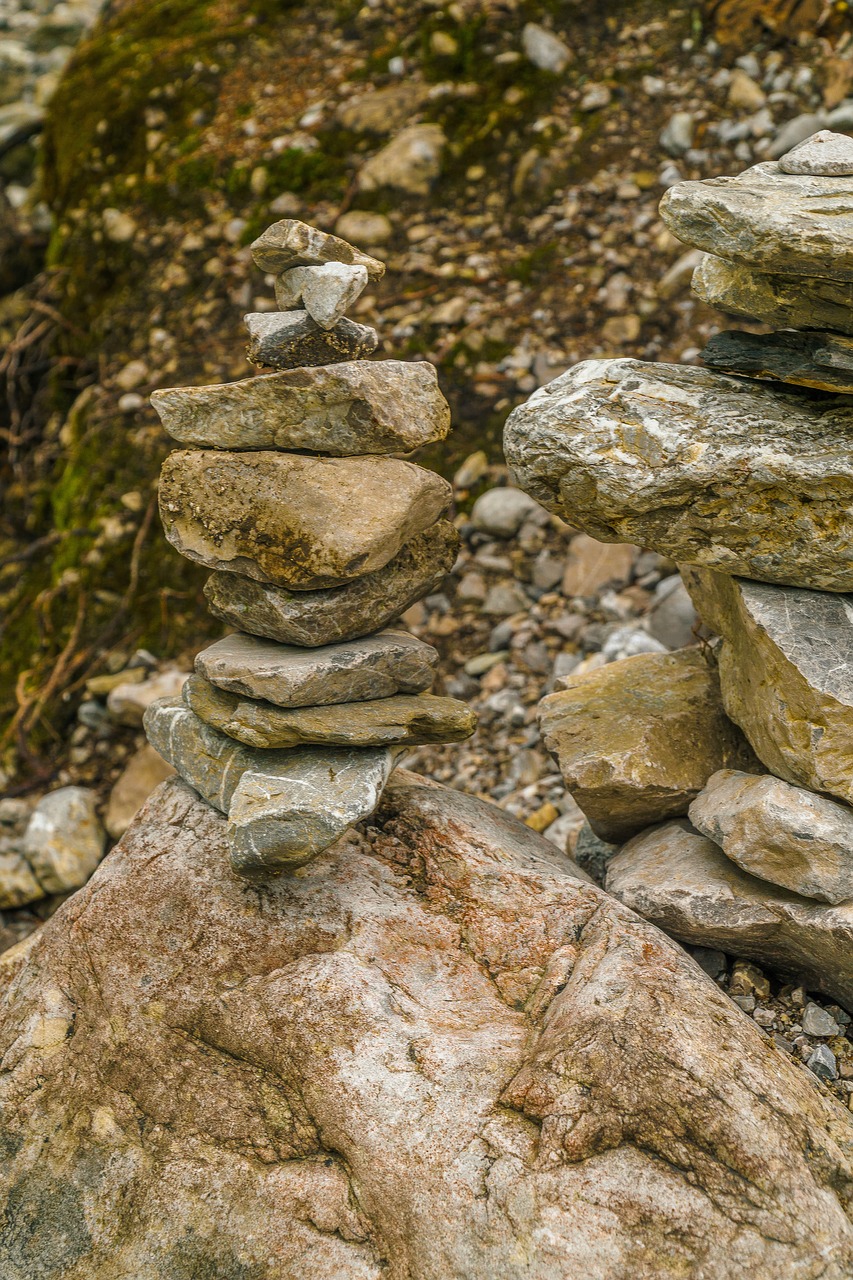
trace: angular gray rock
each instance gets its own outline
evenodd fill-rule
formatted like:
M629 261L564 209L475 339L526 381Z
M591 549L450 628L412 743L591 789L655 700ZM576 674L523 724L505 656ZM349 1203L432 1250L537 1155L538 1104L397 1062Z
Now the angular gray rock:
M853 282L853 179L783 173L778 161L765 161L736 176L676 183L666 191L659 206L661 217L671 232L685 243L759 271Z
M798 332L786 331L763 335L732 330L719 333L711 338L702 353L702 358L709 367L726 372L762 379L768 379L848 395L853 394L853 339L826 332Z
M352 640L396 620L408 607L439 587L455 562L460 536L452 524L442 520L415 537L384 567L337 588L295 592L257 582L236 573L214 572L205 584L205 594L211 613L241 630L289 644L316 646Z
M539 504L526 493L519 489L511 487L496 487L479 496L472 507L471 520L475 528L495 536L505 538L514 536L527 518L542 511Z
M261 270L275 274L300 266L317 266L329 262L339 262L349 265L363 266L372 280L379 280L385 272L384 264L350 245L345 241L298 220L286 219L273 224L251 245L252 259Z
M232 450L278 449L303 450L338 456L405 452L445 439L450 427L450 409L438 386L435 366L425 361L384 360L372 362L343 362L332 366L295 369L213 386L170 388L153 392L151 401L169 435L180 443Z
M841 334L853 335L853 284L834 280L814 279L754 271L706 253L693 274L692 287L699 297L710 305L731 314L756 318L772 326L835 331Z
M692 826L720 846L727 857L750 874L808 898L835 904L853 899L853 809L828 798L791 785L771 775L757 776L726 769L713 775L688 810Z
M297 308L300 301L310 317L323 329L331 329L341 319L362 293L368 282L366 267L331 262L318 266L307 266L293 268L276 277L276 303L282 311Z
M779 158L779 168L782 173L794 175L830 176L853 176L853 140L847 135L824 129L815 133Z
M195 671L221 690L250 698L266 700L280 707L308 707L386 698L396 693L420 693L432 684L440 655L434 648L405 631L387 630L338 645L308 648L284 645L244 634L230 635L196 654Z
M759 758L770 771L789 782L853 802L853 614L850 600L838 595L771 586L683 566L682 574L700 615L724 640L718 659L722 695L727 714L741 727Z
M39 801L29 821L22 841L22 851L44 891L49 894L66 892L84 884L99 863L106 845L106 833L97 812L97 795L89 789L77 786L66 786L50 792Z
M608 864L605 888L623 903L685 944L716 948L728 954L751 958L805 981L808 988L824 992L848 1008L853 1008L853 902L834 906L819 904L749 875L729 860L719 847L684 820L675 820L641 834L626 844Z
M247 355L250 362L260 367L283 370L360 359L374 352L379 344L376 330L344 318L328 329L320 327L305 310L296 311L248 313L244 318L250 337Z
M476 716L463 701L426 694L418 696L396 696L361 702L303 707L281 707L269 702L245 697L218 688L195 674L188 681L183 694L184 701L200 718L219 731L249 746L275 749L314 744L327 744L358 747L458 742L470 737L476 728Z
M432 525L444 513L453 493L444 479L411 463L387 457L319 458L265 451L246 453L193 450L172 452L162 466L159 491L160 513L167 539L187 558L212 567L298 590L334 587L385 566L412 537Z
M504 451L522 486L552 510L601 540L634 543L680 560L762 580L842 592L853 590L853 402L845 397L823 397L718 374L701 368L618 359L585 361L541 389L510 414L504 432Z

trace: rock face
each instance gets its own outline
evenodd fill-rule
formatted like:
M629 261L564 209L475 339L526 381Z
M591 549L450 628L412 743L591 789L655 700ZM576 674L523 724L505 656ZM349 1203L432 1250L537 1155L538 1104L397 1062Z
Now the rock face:
M683 820L662 825L633 838L608 864L606 886L620 901L680 940L758 960L804 980L807 986L827 994L853 1009L853 903L825 906L750 876L729 860L719 847Z
M688 649L672 654L640 654L584 674L565 677L564 690L546 697L540 705L540 722L544 743L556 758L567 787L599 837L610 842L621 842L661 818L686 814L691 803L718 769L759 767L741 734L724 715L716 672L697 649Z
M304 450L343 457L366 449L375 454L405 452L445 438L450 426L450 410L438 387L435 367L428 363L389 360L372 362L346 362L331 366L296 369L214 386L164 389L153 393L151 400L169 434L180 443L224 449L267 449Z
M348 643L309 650L270 643L249 635L231 635L201 651L195 658L196 672L221 690L251 698L263 699L284 708L355 702L368 699L383 699L397 693L420 693L432 684L439 656L436 649L404 631L388 630Z
M850 763L853 758L853 616L850 602L845 597L767 585L684 568L684 579L699 612L711 628L725 638L718 658L722 695L727 714L741 727L765 767L785 780L853 802L853 780Z
M378 344L378 337L375 330L346 319L340 319L331 329L324 328L317 324L306 311L248 313L243 319L251 336L247 354L249 361L261 367L284 370L305 366L321 365L328 362L357 360L374 352Z
M725 376L699 368L618 359L583 362L538 391L511 413L505 427L504 450L521 483L548 507L602 541L634 542L680 560L750 577L834 591L853 591L853 462L850 451L853 403L844 398L822 398Z
M659 208L666 226L683 242L731 261L743 263L753 270L853 282L853 180L783 172L779 162L767 161L756 165L737 176L677 183L666 191Z
M850 395L853 391L853 340L826 332L783 332L766 335L757 335L746 332L726 331L712 337L702 353L702 359L713 369L757 378L778 380L786 383Z
M725 312L756 318L774 326L835 331L847 335L853 335L853 284L827 279L810 280L777 274L755 271L708 254L697 267L693 276L693 289L701 299Z
M257 893L227 870L224 821L179 782L165 784L90 885L49 920L5 993L0 1024L7 1137L0 1186L6 1208L5 1275L10 1280L114 1280L120 1270L137 1280L184 1276L284 1280L309 1268L313 1280L420 1276L427 1280L549 1280L572 1275L608 1280L658 1280L662 1270L720 1280L750 1273L767 1280L811 1275L843 1280L853 1265L853 1233L844 1207L853 1184L849 1116L769 1048L758 1031L682 952L653 928L577 877L555 847L489 806L412 780L391 786L375 832L350 835L308 868Z
M690 821L698 831L719 845L728 858L750 874L803 896L835 904L853 899L853 809L768 775L758 777L727 769L714 775L689 809Z
M175 451L163 463L159 495L161 516L167 538L183 555L214 568L226 569L259 580L302 590L336 586L386 565L405 543L437 520L450 502L451 487L438 476L407 462L382 457L316 458L269 452L240 454L212 451Z
M244 631L289 644L316 646L348 641L396 620L411 604L438 588L455 561L460 535L448 521L440 521L408 542L386 566L335 589L295 592L259 583L235 573L215 572L208 580L204 592L212 613Z
M261 270L277 274L296 267L321 265L327 262L337 262L364 267L370 279L379 280L385 272L384 264L338 238L298 220L286 219L273 224L250 246L254 262Z

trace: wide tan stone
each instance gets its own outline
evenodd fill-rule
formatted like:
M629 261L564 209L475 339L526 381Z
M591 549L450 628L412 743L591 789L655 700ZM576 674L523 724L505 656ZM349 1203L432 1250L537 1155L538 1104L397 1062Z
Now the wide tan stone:
M407 462L385 457L317 458L273 452L239 453L189 450L172 452L162 467L159 495L161 515L167 538L186 558L262 581L302 590L337 586L386 565L406 542L435 522L450 503L451 486L437 475Z
M625 840L653 822L687 813L691 802L720 768L760 769L745 739L724 714L716 670L696 648L674 652L637 655L578 676L566 676L564 690L547 696L540 704L540 724L545 744L556 758L567 787L597 835L613 844Z
M379 280L386 269L382 262L366 254L339 238L295 219L285 219L272 224L251 245L252 259L261 270L277 274L294 267L321 265L327 262L339 262L349 265L365 266L370 279Z

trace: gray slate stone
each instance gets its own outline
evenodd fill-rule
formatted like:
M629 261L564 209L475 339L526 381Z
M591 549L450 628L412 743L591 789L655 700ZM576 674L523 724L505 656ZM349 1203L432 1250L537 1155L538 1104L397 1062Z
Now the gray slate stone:
M718 374L701 368L618 359L585 361L541 389L509 415L504 432L504 451L521 484L547 507L602 541L634 543L687 562L763 580L833 591L853 591L853 402L845 397L822 397Z
M48 793L39 802L30 819L23 838L22 851L45 893L62 893L82 886L98 865L105 848L106 834L97 812L97 796L90 789L77 786L67 786Z
M416 601L436 590L450 571L456 558L460 536L452 524L442 520L415 537L384 567L337 588L295 592L257 582L240 574L221 572L213 573L204 587L209 611L229 624L251 633L288 644L316 646L352 640L393 622Z
M842 334L853 335L853 284L834 280L814 279L754 271L707 253L694 272L692 286L699 297L710 305L730 314L753 317L773 326L836 331Z
M250 246L254 262L261 270L277 274L294 267L322 265L327 262L340 262L345 264L364 266L371 280L379 280L385 272L384 264L355 248L343 240L298 220L286 219L273 224Z
M265 449L304 450L337 456L408 452L423 445L445 439L450 427L450 409L438 386L435 367L427 361L342 362L336 365L295 369L212 386L170 388L153 392L151 401L169 435L181 443L225 449Z
M260 367L283 370L360 359L371 354L378 347L378 336L375 330L344 318L329 329L321 328L305 310L249 313L243 317L251 339L246 353L250 362Z
M713 775L688 810L691 823L704 835L715 842L730 859L750 874L809 898L834 904L853 899L853 808L789 784L771 775L756 776L734 770L723 770Z
M786 331L764 335L733 330L720 333L711 338L702 353L702 359L712 369L760 379L765 379L848 395L853 394L853 339L826 332L798 332Z
M331 262L318 266L306 266L293 268L277 276L275 287L277 305L283 311L298 307L300 301L310 317L325 330L335 326L362 293L368 282L366 267Z
M794 147L779 159L779 168L784 174L820 176L853 176L853 140L847 135L822 129Z
M407 632L388 630L364 638L326 647L306 648L284 645L243 634L228 636L201 651L195 658L195 671L220 689L249 698L263 699L280 707L306 707L382 699L398 693L419 693L431 686L439 658L437 650Z
M513 537L519 530L524 521L541 510L538 503L526 493L519 489L511 487L496 487L482 494L474 503L471 513L471 520L475 528L501 538Z

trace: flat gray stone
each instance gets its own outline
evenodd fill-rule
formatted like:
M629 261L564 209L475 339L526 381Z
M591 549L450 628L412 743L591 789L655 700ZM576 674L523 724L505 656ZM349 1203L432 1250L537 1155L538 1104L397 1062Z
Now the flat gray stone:
M442 520L415 537L384 567L337 588L295 592L257 582L236 573L215 572L204 586L210 612L236 628L285 643L309 646L332 644L357 638L393 622L415 602L439 588L456 560L460 535L450 522Z
M77 786L66 786L50 792L39 801L30 819L22 841L22 851L44 891L49 894L66 892L83 885L95 869L104 853L106 834L97 812L97 797L91 789Z
M755 318L773 326L836 331L841 334L853 335L853 283L752 271L746 267L706 254L693 273L692 288L702 300L726 313Z
M310 317L323 329L332 329L360 296L369 281L365 266L330 262L319 266L306 266L293 268L277 276L275 287L277 305L283 311L297 308L300 302Z
M668 228L681 241L730 261L742 263L755 270L795 276L818 277L853 282L853 178L786 174L776 160L757 164L738 176L676 183L665 192L660 204L660 215Z
M373 353L378 345L378 336L375 330L344 318L328 329L320 327L304 309L295 311L249 313L243 317L251 339L246 353L250 362L263 368L286 369L360 359Z
M785 331L764 335L734 330L719 333L711 338L702 353L702 359L712 369L760 379L767 379L836 393L853 394L853 339L826 332L803 332Z
M286 219L273 224L250 246L254 262L261 270L275 274L300 266L317 266L329 262L337 262L364 267L370 279L379 280L386 270L383 263L357 249L338 237L322 231L298 220Z
M155 391L150 399L169 435L180 443L232 450L280 449L303 450L338 456L407 452L445 438L450 428L450 409L438 386L436 370L428 361L343 362L335 365L294 369L214 386L172 388Z
M839 1001L844 1007L853 1008L853 903L832 906L819 904L750 876L728 859L719 847L683 820L673 821L640 834L627 844L608 864L605 888L621 902L684 943L718 949L727 954L750 958L789 974Z
M697 367L617 359L584 361L537 392L509 415L504 432L504 451L521 485L546 506L599 540L636 544L685 562L762 580L832 591L853 591L853 400L820 395L723 375Z
M200 652L195 659L195 671L222 690L250 698L262 699L282 707L318 706L385 698L398 693L420 693L431 686L438 662L438 651L407 632L387 630L364 638L326 647L306 648L284 645L243 634L228 636Z
M853 808L767 775L757 776L727 769L714 774L689 809L690 822L704 835L715 842L732 861L752 875L807 897L834 904L853 899Z
M370 701L303 707L286 707L228 692L213 685L200 676L194 674L188 681L183 694L184 701L203 720L221 732L252 747L278 749L313 744L325 744L361 747L457 742L470 737L476 728L476 716L465 703L454 699L423 694L419 696L392 696Z
M831 176L853 176L853 140L850 136L823 129L812 135L779 158L779 168L783 173L792 175Z
M321 458L267 451L241 453L207 450L173 451L162 465L159 490L160 513L167 539L187 558L209 566L300 591L334 587L383 567L413 538L440 518L453 496L449 484L436 474L405 461L387 457Z

